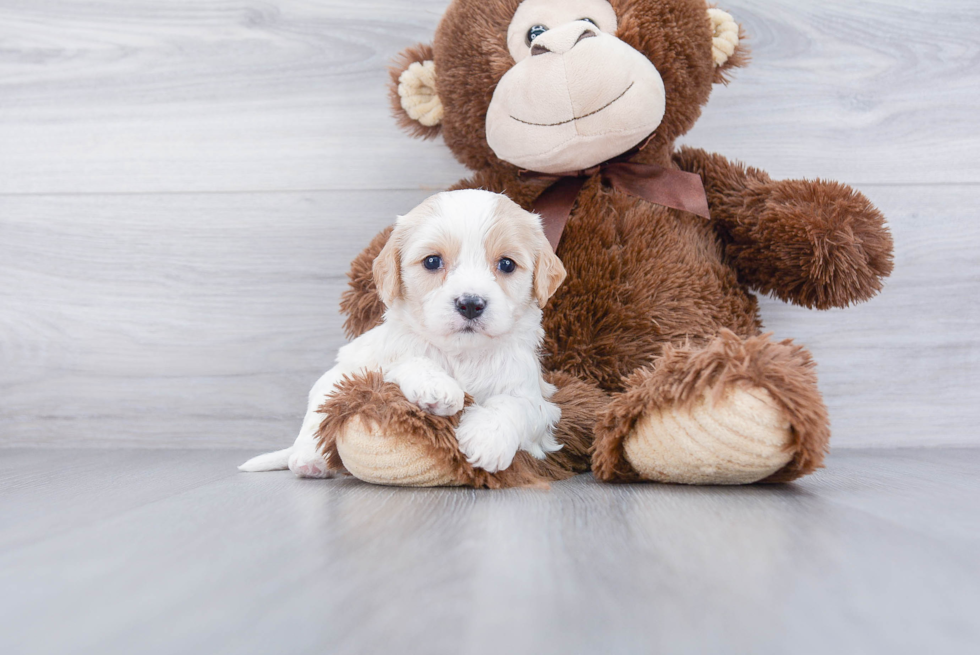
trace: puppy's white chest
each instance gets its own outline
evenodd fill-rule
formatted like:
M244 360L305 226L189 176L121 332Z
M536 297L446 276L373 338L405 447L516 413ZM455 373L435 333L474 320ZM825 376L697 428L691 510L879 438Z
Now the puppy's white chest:
M459 356L447 358L444 364L448 373L453 377L464 391L473 397L478 404L494 396L512 393L524 383L527 372L521 375L515 370L514 363L500 353L490 351L481 350L465 353Z

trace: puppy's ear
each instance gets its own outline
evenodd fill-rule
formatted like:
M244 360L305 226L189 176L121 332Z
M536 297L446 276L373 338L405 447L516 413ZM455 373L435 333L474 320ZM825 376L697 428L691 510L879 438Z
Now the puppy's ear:
M390 306L401 294L400 253L396 243L396 231L390 235L386 244L373 263L373 275L376 288L381 299L386 306Z
M419 44L405 50L398 56L389 69L390 77L389 96L393 113L401 127L413 136L428 139L434 138L440 131L443 114L443 105L437 93L436 75L432 45Z
M537 258L533 278L534 293L540 307L544 308L550 298L565 279L566 271L561 261L553 252L549 243L542 237Z

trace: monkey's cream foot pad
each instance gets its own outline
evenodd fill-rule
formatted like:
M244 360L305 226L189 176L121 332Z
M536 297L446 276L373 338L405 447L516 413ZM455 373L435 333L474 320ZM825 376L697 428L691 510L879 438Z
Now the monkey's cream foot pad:
M661 408L649 412L638 421L634 430L623 442L624 455L634 470L644 478L651 481L693 484L746 484L761 480L778 471L792 459L793 432L787 416L764 388L736 386L726 390L720 398L714 400L709 392L690 406Z
M362 481L382 485L424 487L459 485L453 470L433 456L432 449L413 442L407 434L386 434L380 428L372 426L356 417L351 419L336 437L336 449L347 471Z

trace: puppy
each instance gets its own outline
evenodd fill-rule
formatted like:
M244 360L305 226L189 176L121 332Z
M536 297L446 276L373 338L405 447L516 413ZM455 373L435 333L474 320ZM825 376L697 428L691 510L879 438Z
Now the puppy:
M556 389L543 380L538 352L543 338L541 309L566 276L564 267L552 251L537 216L525 211L505 196L475 189L436 194L398 220L388 242L373 264L373 272L378 292L387 309L383 322L339 350L335 365L313 387L301 430L292 448L253 458L238 468L247 472L288 468L301 477L329 477L333 474L318 451L316 433L324 416L316 412L343 377L372 369L381 372L385 380L399 385L406 398L432 414L449 416L463 409L465 391L476 401L463 412L456 434L459 448L471 464L491 472L506 469L521 448L539 459L560 448L552 434L561 410L548 400Z

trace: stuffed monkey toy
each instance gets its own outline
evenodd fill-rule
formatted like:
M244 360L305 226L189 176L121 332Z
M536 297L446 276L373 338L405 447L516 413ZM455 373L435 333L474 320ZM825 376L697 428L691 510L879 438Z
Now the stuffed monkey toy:
M541 217L569 276L545 308L543 360L563 415L555 436L565 447L542 462L521 452L508 470L493 474L470 466L456 448L453 430L459 417L428 416L375 374L351 380L325 405L320 445L329 465L373 483L400 485L466 485L491 488L545 483L591 469L597 481L732 484L792 481L820 467L828 447L829 425L810 354L802 346L763 335L756 292L812 309L843 307L874 297L892 269L892 240L881 213L861 194L835 181L773 180L764 172L698 149L675 147L675 141L693 127L713 88L747 61L742 31L729 14L695 0L453 0L438 27L433 44L408 48L392 71L391 99L400 124L418 138L442 137L452 153L474 173L454 187L500 191ZM342 304L349 336L359 335L379 323L384 310L373 283L372 265L391 229L379 234L353 263Z

